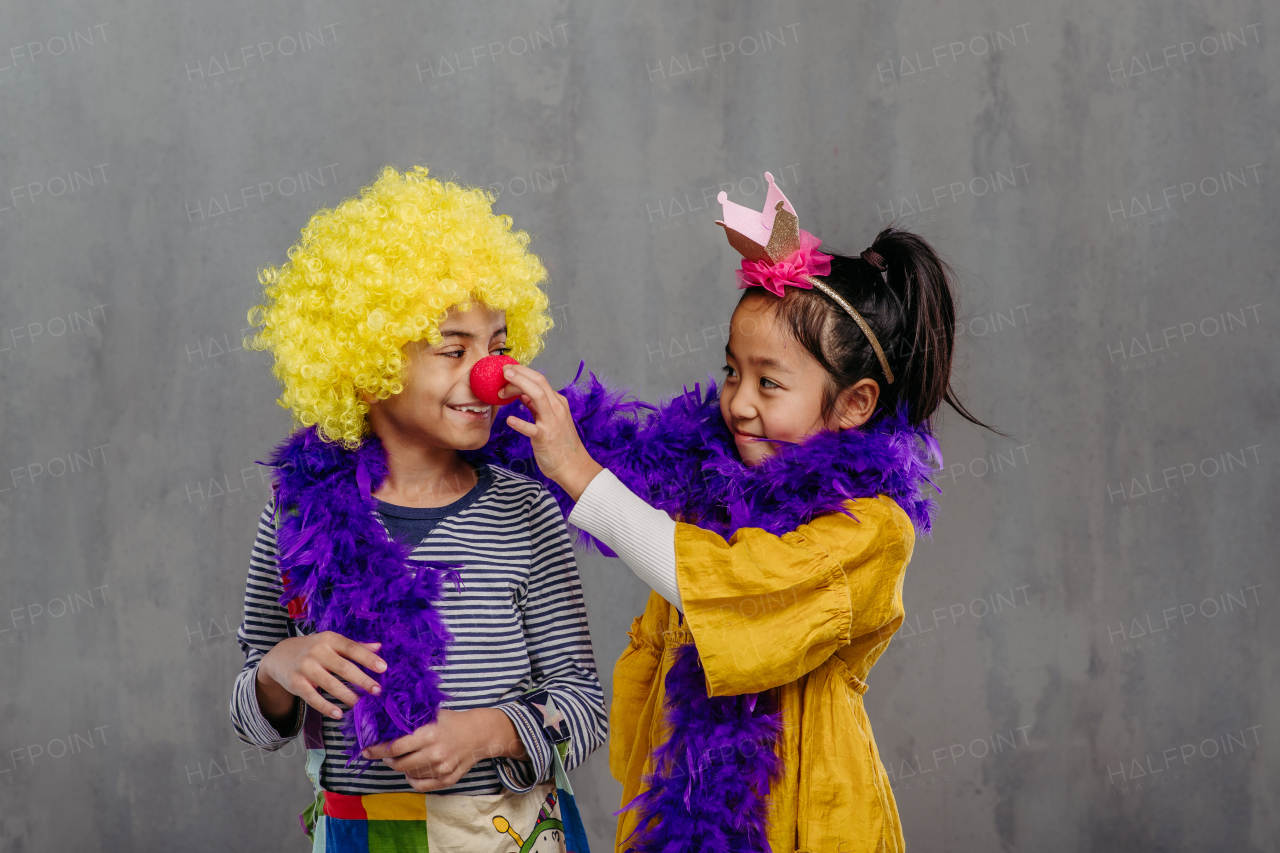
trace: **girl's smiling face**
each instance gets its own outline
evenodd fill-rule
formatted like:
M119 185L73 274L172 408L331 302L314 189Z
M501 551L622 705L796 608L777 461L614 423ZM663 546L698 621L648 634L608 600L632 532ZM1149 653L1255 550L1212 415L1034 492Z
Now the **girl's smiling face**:
M775 442L796 443L823 429L846 429L864 424L874 412L880 389L874 379L862 379L838 395L832 413L824 416L823 403L831 382L828 372L779 323L769 301L777 297L750 294L740 302L733 315L726 353L725 380L720 396L720 410L744 464L753 467L780 450Z

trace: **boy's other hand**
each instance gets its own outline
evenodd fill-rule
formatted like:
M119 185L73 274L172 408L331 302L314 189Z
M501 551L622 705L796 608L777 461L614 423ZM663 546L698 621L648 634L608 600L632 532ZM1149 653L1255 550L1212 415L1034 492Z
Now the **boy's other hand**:
M392 769L405 773L407 780L416 791L424 793L448 788L455 784L479 761L486 758L505 757L527 761L528 755L509 717L501 711L493 708L480 708L466 711L439 710L436 722L418 728L413 733L394 740L367 748L362 753L363 757L382 761Z
M503 396L513 396L513 389L535 417L534 424L513 416L507 416L507 423L513 429L530 438L536 461L543 473L562 487L575 502L594 477L603 469L588 453L580 438L566 398L551 387L543 375L523 365L509 365L504 368L504 376L510 384L503 391Z
M347 684L353 684L375 695L382 691L377 682L356 664L376 672L386 672L386 663L374 653L380 649L381 643L359 643L332 631L283 639L263 657L258 666L258 699L264 715L274 724L278 718L287 717L295 695L329 718L341 719L343 711L323 697L318 690L323 689L350 708L359 698Z

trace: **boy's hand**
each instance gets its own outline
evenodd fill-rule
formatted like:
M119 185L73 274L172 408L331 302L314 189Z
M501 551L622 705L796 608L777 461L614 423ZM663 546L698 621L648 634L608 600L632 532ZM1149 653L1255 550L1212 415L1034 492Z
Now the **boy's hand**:
M295 695L329 718L341 719L342 711L318 693L321 688L349 707L353 706L359 697L346 684L354 684L375 695L382 691L376 681L356 665L358 663L375 672L384 672L387 664L375 654L381 643L359 643L334 632L323 632L310 635L286 638L273 647L259 662L257 679L259 704L267 718L274 723L288 714Z
M499 709L481 708L467 711L438 710L437 722L420 727L412 733L392 741L366 748L361 754L367 759L380 759L390 768L404 773L410 785L418 792L431 792L455 785L479 760L501 756L527 761L528 755L509 717Z
M557 483L576 501L591 481L603 468L589 455L579 436L566 398L552 389L543 375L523 365L507 365L503 373L510 385L503 389L503 396L513 396L513 388L535 416L535 424L509 415L506 421L514 430L530 438L537 464L546 476Z

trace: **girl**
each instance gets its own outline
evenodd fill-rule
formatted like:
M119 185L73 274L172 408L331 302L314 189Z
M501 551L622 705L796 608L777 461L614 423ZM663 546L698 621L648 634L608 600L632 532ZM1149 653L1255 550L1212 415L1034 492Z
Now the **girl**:
M862 701L869 671L903 620L902 583L917 528L927 534L934 505L926 493L930 453L942 463L930 420L943 401L978 424L950 392L954 309L947 267L922 239L888 228L858 257L821 254L817 237L800 230L794 210L767 174L769 190L763 214L721 199L729 242L745 257L737 276L744 293L732 317L723 388L703 395L695 388L643 418L621 416L643 408L594 381L557 395L539 374L522 366L507 367L507 376L534 418L507 417L509 427L529 439L535 460L561 500L575 502L568 521L618 554L653 590L645 611L632 625L630 645L615 668L610 747L611 770L624 786L624 808L617 832L618 851L897 851L904 848L898 813ZM486 451L511 452L509 433Z

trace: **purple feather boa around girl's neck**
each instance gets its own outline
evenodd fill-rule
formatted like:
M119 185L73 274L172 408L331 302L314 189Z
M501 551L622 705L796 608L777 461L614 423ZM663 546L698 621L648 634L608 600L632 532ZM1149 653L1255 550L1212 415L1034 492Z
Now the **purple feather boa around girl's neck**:
M284 589L280 604L301 600L300 621L315 632L333 631L358 642L382 642L379 654L387 663L387 671L376 677L383 691L375 696L351 685L360 699L342 720L343 732L354 744L347 763L365 768L371 763L359 757L363 748L403 736L434 720L445 696L434 668L443 664L450 635L436 607L444 578L460 583L456 566L435 562L408 562L410 548L390 538L377 518L375 492L387 475L386 454L378 437L370 436L353 452L322 440L314 427L296 431L274 451L269 464L276 469L275 495L278 561Z
M816 434L801 444L780 446L780 454L754 467L744 466L720 412L717 387L712 381L704 394L698 385L657 407L627 398L627 391L608 387L593 374L581 385L582 366L571 385L563 389L588 453L649 504L677 518L729 537L740 527L757 527L779 536L824 513L843 512L846 500L886 494L901 506L921 533L928 535L935 503L925 490L932 487L930 454L943 464L938 443L924 426L910 426L903 412L878 414L872 424L856 429ZM505 415L534 420L524 404L514 403L502 409L484 449L463 455L476 460L491 462L544 483L568 517L574 502L537 468L528 439L506 426ZM578 541L615 557L596 540L580 530Z
M757 527L780 536L822 514L847 511L846 500L886 494L901 506L921 533L928 535L935 503L929 494L930 454L943 464L939 446L926 427L912 427L901 412L881 414L874 422L859 429L819 433L754 467L743 466L720 412L714 382L703 395L697 386L658 407L632 400L590 375L585 387L578 385L583 368L564 391L587 449L593 457L651 506L728 538L740 527ZM647 790L625 807L639 810L639 823L629 849L642 853L740 853L769 850L767 827L770 788L781 769L775 746L782 727L780 714L756 694L708 698L702 665L693 643L679 648L665 682L670 739L656 750ZM543 481L568 515L574 502L536 467L529 442L498 418L488 444L473 456ZM581 530L578 540L614 557L610 550ZM534 420L524 405L517 403L503 413Z

